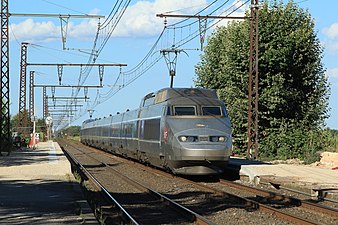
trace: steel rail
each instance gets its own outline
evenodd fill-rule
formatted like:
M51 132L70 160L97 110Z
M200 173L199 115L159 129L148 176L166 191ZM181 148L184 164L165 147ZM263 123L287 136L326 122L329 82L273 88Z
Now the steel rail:
M328 201L329 202L338 203L338 200L333 199L331 198L321 196L328 190L338 190L338 189L335 188L331 189L332 188L326 189L311 189L316 192L318 193L314 194L313 194L298 190L286 187L281 185L274 182L265 182L260 180L259 184L270 185L271 185L277 189L281 189L296 193L303 195L309 196L312 197L316 197L320 200Z
M104 165L112 171L121 178L127 182L133 185L138 187L140 191L141 190L147 192L154 197L163 202L167 205L174 209L189 219L193 221L197 224L214 224L213 222L209 221L202 216L179 204L165 196L149 188L137 181L132 178L125 175L116 170L112 167L105 163L101 163Z
M214 188L201 184L179 177L174 177L177 179L181 181L186 182L197 187L202 188L205 190L208 189L213 192L218 194L222 192L224 196L231 196L239 199L246 202L245 208L251 207L251 208L260 210L260 211L275 215L275 216L284 220L299 224L305 225L312 225L317 224L317 223L304 218L301 218L292 214L280 211L280 210L274 208L260 203L246 198L242 197L223 191L218 190ZM164 172L160 172L161 174L165 174Z
M112 196L110 194L108 190L104 188L104 187L96 178L92 176L90 172L76 159L74 155L67 151L66 150L62 143L58 141L62 147L63 151L64 149L65 154L67 154L71 160L95 185L96 186L105 194L105 198L111 202L114 206L118 208L121 217L124 221L125 222L129 224L133 224L138 225L139 223L125 210L123 206L119 204L117 200ZM68 143L64 142L64 143L68 148Z
M216 225L216 224L208 220L202 216L185 207L163 195L149 188L137 181L121 173L116 170L111 166L92 157L87 154L86 155L86 156L98 161L99 162L103 165L111 170L116 175L117 175L125 181L132 185L137 187L139 190L147 192L152 196L156 198L162 202L190 220L196 224L201 225ZM70 143L67 143L68 146L72 146L74 148L79 149ZM82 164L81 167L83 167Z
M292 204L309 209L314 211L323 213L338 218L338 210L336 209L324 206L321 206L317 204L306 201L303 201L299 199L288 196L283 195L273 192L263 190L253 187L249 187L245 185L228 181L226 180L221 179L220 182L221 184L232 187L238 189L244 190L248 192L254 193L265 198L276 200L287 200Z

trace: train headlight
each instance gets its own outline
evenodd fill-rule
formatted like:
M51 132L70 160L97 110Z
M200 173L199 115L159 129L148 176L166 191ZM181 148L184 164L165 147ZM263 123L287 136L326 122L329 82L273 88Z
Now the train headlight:
M180 136L178 137L179 141L184 142L196 142L198 138L197 136Z
M180 136L179 139L180 141L185 142L187 141L187 137L185 136Z
M220 136L219 138L218 136L218 141L220 142L224 142L225 141L225 137L224 136Z
M226 137L222 136L210 136L210 141L213 142L225 142L226 141Z

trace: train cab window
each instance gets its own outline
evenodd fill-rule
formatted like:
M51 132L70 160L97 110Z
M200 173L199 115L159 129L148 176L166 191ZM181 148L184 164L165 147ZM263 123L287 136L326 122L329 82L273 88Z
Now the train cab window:
M196 108L193 106L175 106L174 109L174 115L177 116L196 115Z
M221 116L222 114L221 107L217 106L211 106L205 107L206 106L202 107L202 114L206 116Z
M144 107L154 104L155 96L155 94L154 93L150 93L148 94L144 97L142 106Z

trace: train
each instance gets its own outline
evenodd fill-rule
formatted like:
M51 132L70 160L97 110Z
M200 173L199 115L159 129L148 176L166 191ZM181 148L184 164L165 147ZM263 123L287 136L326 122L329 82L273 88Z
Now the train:
M143 97L139 107L134 110L126 110L125 112L98 119L88 119L82 123L80 134L80 140L83 144L136 160L140 162L167 170L177 175L219 175L226 169L232 150L232 131L230 119L224 102L219 99L214 89L196 88L164 88L158 91L150 93Z

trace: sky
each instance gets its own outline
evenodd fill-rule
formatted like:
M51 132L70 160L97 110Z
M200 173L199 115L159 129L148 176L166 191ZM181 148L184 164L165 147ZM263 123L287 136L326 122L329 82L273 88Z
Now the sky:
M71 125L80 125L82 121L89 118L88 109L94 109L93 117L97 118L115 114L130 109L136 109L144 95L169 86L170 82L169 72L165 58L161 56L160 50L169 50L174 44L180 51L177 55L176 74L174 81L174 87L194 87L195 65L200 61L201 47L199 35L191 39L186 37L194 37L199 27L197 19L192 19L178 23L184 19L170 18L165 19L155 16L160 13L183 14L193 14L204 8L213 1L209 0L155 0L131 1L119 21L115 16L109 23L104 22L114 8L116 1L100 0L9 0L9 11L12 15L9 20L10 52L10 115L16 115L18 111L20 60L21 42L28 42L27 53L27 62L35 64L44 63L75 63L86 64L95 43L100 52L95 63L108 64L128 64L122 67L105 66L103 73L103 88L89 88L88 93L83 89L79 90L68 88L56 88L54 96L70 96L76 92L78 97L89 96L89 101L79 100L76 104L80 105ZM319 1L315 0L294 0L300 7L308 10L315 22L315 30L324 50L322 60L331 89L329 118L326 122L327 127L338 130L338 64L336 60L338 53L338 15L335 11L338 6L338 2L334 0ZM96 86L100 84L98 65L88 70L84 67L70 67L64 66L62 72L61 84L66 85L76 85L80 84ZM58 71L56 66L27 66L27 77L31 71L35 71L34 84L58 85ZM66 40L63 46L61 35L61 23L59 17L42 17L18 16L14 14L27 14L100 15L106 18L76 18L71 16L68 22ZM207 10L225 14L224 9L235 9L245 1L231 0L221 8L217 8L223 3L228 1L218 1ZM42 88L35 88L35 112L38 117L42 119ZM242 16L248 8L247 4L236 10L232 16ZM102 28L96 42L94 42L99 22ZM52 97L54 90L47 87L47 95ZM56 112L60 107L49 107L50 111ZM215 26L206 31L206 36L210 35ZM167 57L172 61L175 54L170 53ZM162 33L166 21L167 29ZM56 105L67 104L59 101ZM80 73L85 74L79 79ZM208 20L208 26L213 23ZM27 88L30 83L27 78ZM111 36L107 34L112 30ZM65 121L71 121L67 117ZM218 25L226 22L222 21Z

